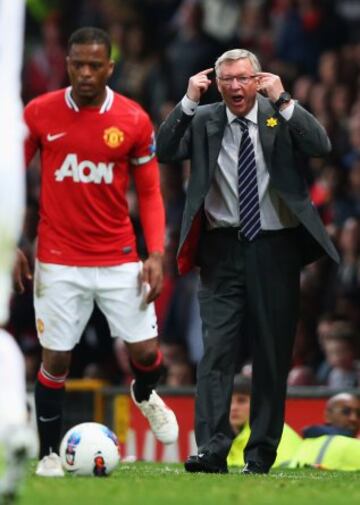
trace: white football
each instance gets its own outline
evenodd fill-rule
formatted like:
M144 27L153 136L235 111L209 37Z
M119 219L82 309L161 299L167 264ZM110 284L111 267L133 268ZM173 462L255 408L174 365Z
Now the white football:
M77 475L88 476L102 476L109 475L116 467L120 461L119 450L119 443L115 434L108 428L101 424L93 422L87 422L75 426L68 431L63 438L60 447L60 456L62 464L65 470Z

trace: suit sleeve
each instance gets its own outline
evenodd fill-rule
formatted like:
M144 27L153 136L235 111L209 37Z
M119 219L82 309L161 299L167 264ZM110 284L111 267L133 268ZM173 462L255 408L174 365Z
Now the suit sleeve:
M293 140L297 148L303 153L312 157L323 156L329 153L331 149L331 143L323 126L319 123L315 117L298 104L296 103L292 117L286 122L289 128Z
M131 156L131 163L134 167L133 173L135 186L138 200L140 219L142 226L148 253L164 251L165 233L165 214L163 202L160 189L160 177L158 164L155 153L155 139L153 127L147 115L144 114L141 120L140 132L136 146Z
M159 161L164 163L182 161L191 157L191 122L194 116L187 115L182 111L181 101L173 110L161 125L158 132L157 139L157 154Z

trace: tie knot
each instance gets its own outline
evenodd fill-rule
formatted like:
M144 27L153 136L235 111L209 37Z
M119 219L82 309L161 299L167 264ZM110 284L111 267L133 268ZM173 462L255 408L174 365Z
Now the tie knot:
M242 131L243 132L247 130L248 130L248 120L245 118L237 118L236 120L240 126Z

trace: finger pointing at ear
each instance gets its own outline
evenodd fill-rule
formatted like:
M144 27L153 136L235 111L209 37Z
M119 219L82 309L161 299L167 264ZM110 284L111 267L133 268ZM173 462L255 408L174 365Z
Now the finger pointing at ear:
M208 76L212 71L213 73L213 68L209 68L202 71L190 77L186 94L189 99L199 103L201 97L208 89L212 81Z
M255 74L258 81L258 91L264 91L271 101L275 102L279 98L280 94L284 91L284 88L281 80L279 76L271 73L265 72L259 72Z

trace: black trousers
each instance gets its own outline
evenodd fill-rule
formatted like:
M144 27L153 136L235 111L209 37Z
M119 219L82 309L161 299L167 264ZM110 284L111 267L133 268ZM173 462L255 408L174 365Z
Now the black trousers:
M200 308L203 327L204 354L197 371L197 388L195 410L195 433L199 452L210 452L225 460L234 437L229 424L229 413L236 362L246 320L246 327L251 345L253 361L251 405L250 414L251 436L245 450L245 461L254 461L271 466L276 456L276 450L283 430L287 375L289 369L298 315L299 297L299 282L301 266L301 246L297 228L263 233L251 243L240 239L236 229L227 228L204 232L200 243L199 258L201 280L199 294Z

